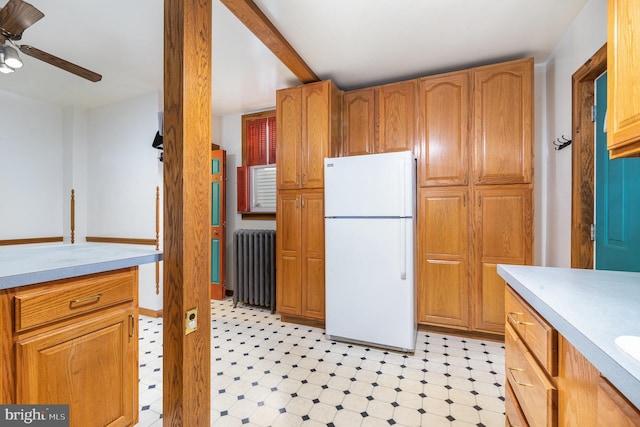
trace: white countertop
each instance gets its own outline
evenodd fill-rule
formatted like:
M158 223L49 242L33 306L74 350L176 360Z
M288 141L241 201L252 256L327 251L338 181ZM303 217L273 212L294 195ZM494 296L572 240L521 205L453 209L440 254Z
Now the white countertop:
M508 265L498 265L498 272L523 298L578 350L622 393L638 408L640 408L640 362L632 357L615 344L615 339L619 336L640 336L640 273Z
M162 260L162 253L148 246L140 245L101 243L83 243L77 244L16 245L0 247L0 289L5 289L20 286L79 276L129 267Z

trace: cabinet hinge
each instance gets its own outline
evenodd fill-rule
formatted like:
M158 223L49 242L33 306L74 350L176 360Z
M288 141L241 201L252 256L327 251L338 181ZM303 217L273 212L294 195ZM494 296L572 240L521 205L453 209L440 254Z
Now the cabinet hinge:
M596 106L594 105L592 106L591 107L591 121L594 122L596 121Z
M595 224L591 224L590 229L590 237L591 241L595 241L595 236L596 238L595 231Z

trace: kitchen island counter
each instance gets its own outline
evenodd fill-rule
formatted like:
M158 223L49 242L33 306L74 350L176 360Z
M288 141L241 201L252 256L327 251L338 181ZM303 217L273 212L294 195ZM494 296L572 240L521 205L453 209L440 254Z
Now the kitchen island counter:
M83 243L81 244L55 244L10 246L0 247L0 290L38 283L80 276L130 267L162 260L162 253L147 246L123 244L99 243Z
M640 336L640 273L594 270L506 265L498 265L498 272L514 290L590 361L592 365L638 408L640 408L640 362L620 348L614 341L620 336Z

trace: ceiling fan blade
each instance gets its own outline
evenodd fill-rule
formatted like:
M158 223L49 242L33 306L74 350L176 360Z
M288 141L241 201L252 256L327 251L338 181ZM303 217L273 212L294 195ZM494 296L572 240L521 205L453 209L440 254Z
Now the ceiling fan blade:
M103 78L101 75L82 67L57 57L53 55L28 45L20 45L20 51L37 59L41 60L59 68L96 83Z
M24 30L32 25L39 20L44 17L43 13L32 5L21 0L9 0L5 6L0 11L0 31L8 38L14 40L20 40Z

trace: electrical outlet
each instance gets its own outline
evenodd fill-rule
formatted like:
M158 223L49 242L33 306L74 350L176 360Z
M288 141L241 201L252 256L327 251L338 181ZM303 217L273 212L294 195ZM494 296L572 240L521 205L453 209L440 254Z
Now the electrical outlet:
M188 310L185 312L185 335L187 335L193 332L197 329L197 308L193 308Z

